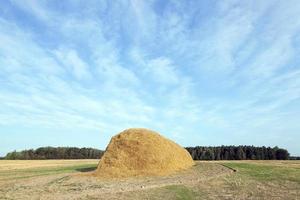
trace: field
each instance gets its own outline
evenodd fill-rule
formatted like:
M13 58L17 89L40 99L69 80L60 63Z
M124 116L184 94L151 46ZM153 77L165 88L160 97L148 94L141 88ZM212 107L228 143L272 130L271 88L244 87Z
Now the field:
M300 161L217 161L197 162L197 165L190 169L173 175L162 177L136 178L124 180L105 180L93 177L91 173L97 166L98 160L55 160L33 161L16 161L0 160L0 199L105 199L217 199L300 199Z

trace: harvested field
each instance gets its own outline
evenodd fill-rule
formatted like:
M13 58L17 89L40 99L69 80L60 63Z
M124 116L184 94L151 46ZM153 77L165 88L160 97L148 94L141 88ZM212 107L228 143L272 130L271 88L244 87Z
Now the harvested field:
M0 160L0 171L10 170L31 169L41 168L50 167L60 167L75 166L84 165L82 166L88 165L92 165L94 166L96 162L96 160L93 160L86 159L82 160L25 160L27 161L21 160Z
M112 199L252 199L300 199L300 161L294 161L216 161L199 162L193 167L182 172L166 176L122 179L117 181L113 180L106 180L98 179L90 175L91 171L96 169L99 160L58 160L36 161L5 161L0 161L0 199ZM234 172L227 167L235 168L238 172Z

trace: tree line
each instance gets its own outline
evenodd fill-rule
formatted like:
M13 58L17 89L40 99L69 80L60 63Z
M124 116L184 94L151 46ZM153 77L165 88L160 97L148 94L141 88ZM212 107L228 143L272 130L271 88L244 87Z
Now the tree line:
M186 147L187 150L191 155L194 160L278 160L295 159L299 159L299 157L289 157L289 152L285 149L275 147L271 147L239 146L221 146L213 147L197 146L195 147ZM8 153L3 159L14 160L18 159L21 160L26 160L49 159L99 159L103 156L104 151L92 148L63 147L41 147L35 150L34 149L19 151L20 152L15 151Z
M272 148L273 147L268 147L262 146L264 147L246 146L222 146L212 147L199 146L195 147L188 147L186 148L187 150L191 155L194 160L285 160L289 159L289 153L286 149L278 148L277 146Z
M300 160L300 156L291 156L290 155L289 160Z
M103 155L103 151L101 150L96 149L92 148L87 148L67 147L40 147L39 149L33 150L34 149L19 151L21 152L14 151L7 154L4 158L4 159L11 160L30 160L51 159L98 159Z

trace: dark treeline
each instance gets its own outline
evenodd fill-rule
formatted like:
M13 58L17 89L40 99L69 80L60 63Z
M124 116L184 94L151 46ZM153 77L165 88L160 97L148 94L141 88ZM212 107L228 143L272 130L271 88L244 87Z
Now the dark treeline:
M289 154L287 150L282 148L274 147L273 148L269 147L239 146L224 146L210 147L199 146L195 147L188 147L186 148L189 152L194 160L285 160L289 159Z
M298 156L291 156L290 155L289 160L300 160L300 157Z
M210 147L199 146L195 147L188 147L186 148L193 158L195 160L282 160L291 159L295 160L300 158L298 157L289 157L289 152L285 149L274 147L265 147L243 146L226 146ZM35 150L31 149L18 152L16 151L8 153L3 159L14 160L18 159L21 160L49 159L99 159L103 155L103 151L101 150L90 148L63 147L62 147L41 147Z
M103 155L103 151L97 149L91 148L87 148L67 147L41 147L35 150L31 149L29 150L25 150L18 152L16 151L8 153L5 157L5 159L10 160L27 160L48 159L98 159Z

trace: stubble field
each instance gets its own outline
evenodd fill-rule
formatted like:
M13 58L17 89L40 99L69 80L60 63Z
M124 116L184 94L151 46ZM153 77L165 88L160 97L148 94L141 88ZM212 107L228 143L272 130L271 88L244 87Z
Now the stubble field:
M100 178L95 178L91 174L98 164L99 160L48 160L26 161L18 161L0 160L0 199L53 199L57 200L62 199L300 199L300 161L199 161L195 166L188 170L175 174L163 177L134 178L121 180L104 180Z

